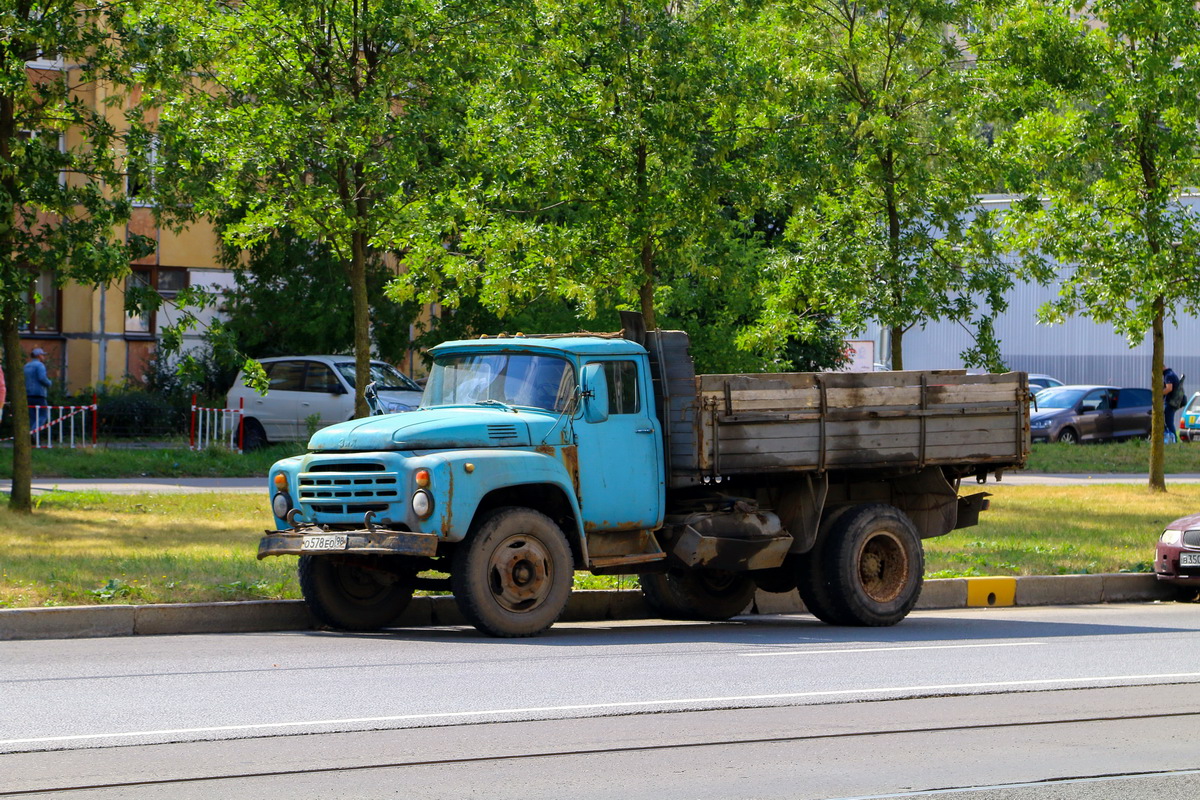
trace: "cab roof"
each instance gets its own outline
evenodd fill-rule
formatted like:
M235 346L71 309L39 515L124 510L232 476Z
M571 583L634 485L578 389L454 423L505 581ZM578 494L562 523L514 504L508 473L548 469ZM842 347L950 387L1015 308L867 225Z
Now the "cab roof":
M644 347L634 342L618 337L580 334L559 336L505 336L443 342L430 350L435 355L452 351L509 351L559 353L578 355L637 355L647 353Z

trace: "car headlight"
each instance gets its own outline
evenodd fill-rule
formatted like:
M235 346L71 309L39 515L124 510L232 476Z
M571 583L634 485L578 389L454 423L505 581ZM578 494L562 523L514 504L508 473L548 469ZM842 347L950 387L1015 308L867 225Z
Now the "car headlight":
M1177 530L1171 530L1169 529L1164 531L1160 538L1160 542L1167 545L1176 545L1180 543L1181 537L1181 532Z
M1048 428L1052 425L1052 420L1048 419L1043 419L1039 420L1031 421L1030 425L1032 429L1043 429Z
M274 495L271 504L272 510L275 516L280 519L286 519L288 513L292 507L292 502L290 496L287 492L279 492Z
M432 496L427 492L423 490L419 490L412 495L411 506L414 513L418 518L424 519L430 516L433 510L434 505Z

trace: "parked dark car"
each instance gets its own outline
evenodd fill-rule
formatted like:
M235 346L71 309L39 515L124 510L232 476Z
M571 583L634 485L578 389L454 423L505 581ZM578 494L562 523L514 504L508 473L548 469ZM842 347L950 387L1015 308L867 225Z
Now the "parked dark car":
M1071 443L1147 437L1150 433L1152 394L1148 389L1084 385L1064 385L1043 390L1036 395L1031 406L1031 437L1034 442L1062 442Z
M1159 580L1179 585L1186 590L1200 590L1200 514L1178 519L1168 524L1158 540L1154 565L1154 570Z

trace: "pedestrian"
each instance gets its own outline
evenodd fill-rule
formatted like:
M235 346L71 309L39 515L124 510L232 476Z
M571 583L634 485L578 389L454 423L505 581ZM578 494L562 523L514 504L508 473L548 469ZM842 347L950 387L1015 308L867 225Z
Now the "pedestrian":
M24 367L24 374L31 429L36 430L48 421L47 395L52 382L48 377L45 365L46 353L41 347L35 347L32 351L30 359Z
M1180 384L1180 377L1169 367L1163 367L1163 387L1162 392L1165 424L1164 431L1164 443L1175 443L1177 440L1175 428L1175 413L1179 406L1175 404L1173 395Z

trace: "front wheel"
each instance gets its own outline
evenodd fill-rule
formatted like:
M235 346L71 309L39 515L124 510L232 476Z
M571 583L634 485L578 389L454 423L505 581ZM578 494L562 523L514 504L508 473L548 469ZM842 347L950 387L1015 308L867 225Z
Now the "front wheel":
M316 556L306 555L299 558L298 574L301 590L313 616L322 623L334 628L357 631L376 630L395 620L408 606L413 595L411 576L387 568L381 559L351 561L331 556Z
M1073 428L1067 427L1062 430L1056 441L1067 444L1079 444L1079 437L1077 433Z
M722 621L742 613L752 602L755 590L755 582L745 574L716 570L696 570L670 569L663 573L645 573L638 577L648 605L665 618Z
M475 628L490 635L505 638L535 636L547 630L565 610L573 580L573 561L569 546L560 528L550 518L535 510L518 507L508 507L493 511L455 552L451 577L453 593L460 611Z
M820 584L828 620L836 624L862 626L887 626L896 624L906 616L916 604L923 584L924 557L920 538L912 522L897 508L884 504L867 504L852 508L842 515L830 529L828 539L820 551Z

